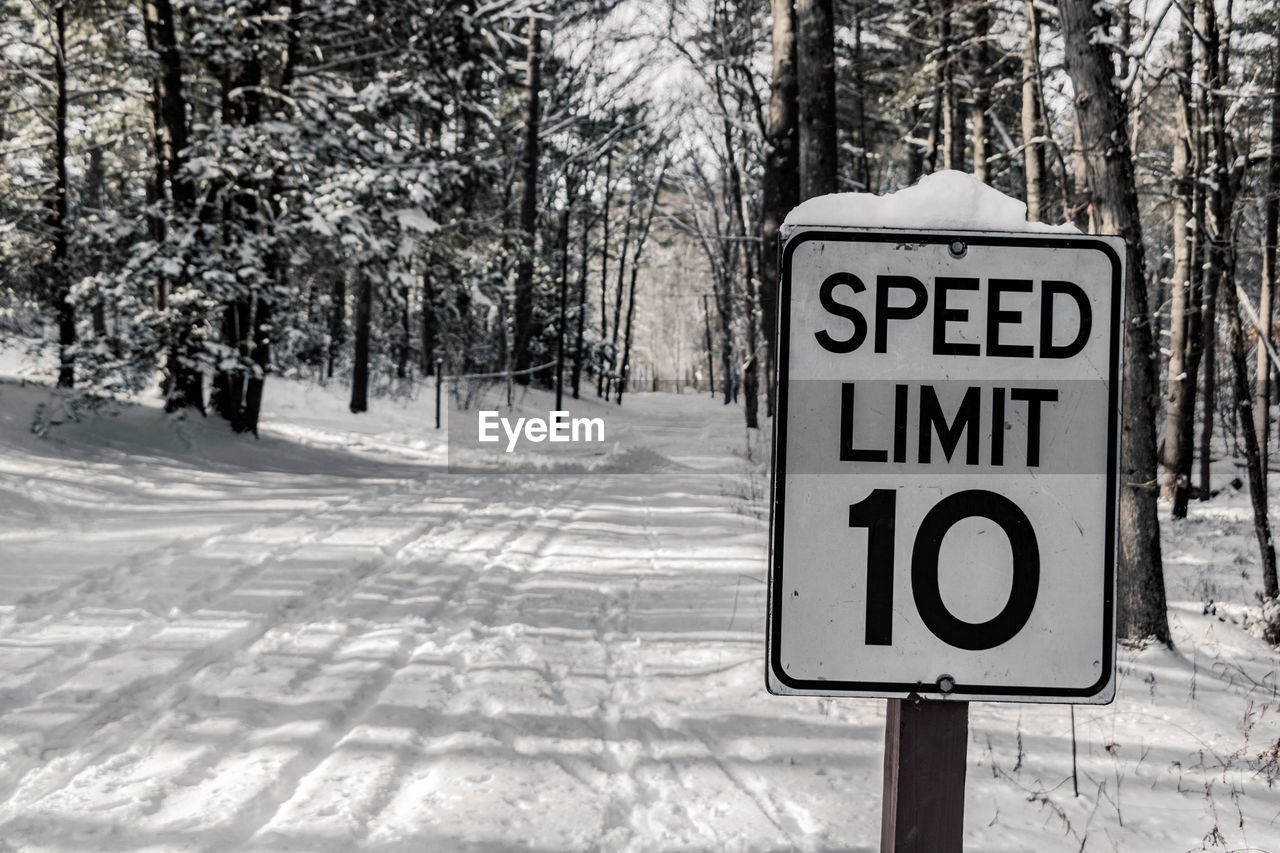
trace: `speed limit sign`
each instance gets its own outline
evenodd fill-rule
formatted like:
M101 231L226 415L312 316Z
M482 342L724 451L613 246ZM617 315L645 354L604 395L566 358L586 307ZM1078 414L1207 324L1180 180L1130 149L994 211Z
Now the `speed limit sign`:
M1119 238L1044 233L932 232L799 227L785 243L779 307L778 384L774 444L767 683L773 693L905 698L1104 703L1114 696L1115 642L1114 585L1124 246Z

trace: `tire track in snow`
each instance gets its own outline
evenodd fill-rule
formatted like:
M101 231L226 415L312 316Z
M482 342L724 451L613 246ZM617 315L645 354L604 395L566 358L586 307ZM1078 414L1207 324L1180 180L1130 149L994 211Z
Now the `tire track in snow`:
M173 668L141 677L104 695L84 714L56 726L19 745L4 757L9 777L0 788L4 799L0 811L0 821L21 808L27 807L64 784L91 763L98 763L128 748L127 735L145 729L185 694L188 677L250 646L284 619L301 620L335 600L341 600L384 560L364 560L348 571L337 571L264 613L255 614L213 642L199 647L179 659ZM390 546L382 546L383 559L422 537L433 525L429 523L416 526ZM431 499L415 493L397 505L403 509ZM369 516L361 514L339 529L351 529L369 520ZM76 744L92 742L99 745L89 752L77 751ZM163 626L152 639L175 627L180 619ZM50 750L71 750L49 760ZM466 512L465 503L452 514L455 519ZM343 503L358 504L359 496ZM56 696L57 688L43 697ZM199 616L199 612L190 614L189 620ZM230 613L230 621L240 614Z
M291 524L316 514L339 509L354 503L355 498L344 496L325 499L320 506L310 506L279 516L230 525L211 533L175 537L151 548L129 554L109 566L91 568L53 588L23 596L0 621L0 640L11 638L17 632L26 630L29 623L63 616L81 607L99 604L104 594L136 591L125 586L144 580L143 570L150 568L158 575L170 566L170 561L234 538Z
M797 833L788 833L788 818L715 752L713 743L688 720L664 707L666 700L652 695L653 678L646 671L643 647L632 627L644 578L671 577L671 570L663 565L665 539L660 535L649 501L643 499L643 533L647 548L647 573L635 575L631 589L621 595L609 591L610 600L603 603L598 641L604 646L609 664L605 677L610 689L599 705L603 744L615 758L615 778L610 781L610 799L595 847L609 849L646 849L660 836L664 846L699 849L720 849L761 844L771 829L781 846L793 843ZM734 808L733 800L739 798L763 821L755 824L740 817L729 821L732 831L724 833L725 817L714 809ZM709 780L702 768L710 768L729 784L725 792L738 796L707 796ZM625 711L637 717L627 721ZM627 606L617 607L619 597Z
M623 606L619 607L619 595L609 587L605 586L594 638L603 650L605 661L604 675L608 690L599 702L596 717L605 769L609 772L608 787L609 794L596 844L600 848L625 849L638 843L645 835L640 813L661 798L661 790L636 769L642 758L653 762L656 757L653 741L640 725L623 726L623 712L641 705L646 697L637 661L623 662L628 655L619 653L618 637L631 638L635 603L641 580L638 574L622 597ZM658 557L660 540L654 528L652 513L647 501L641 497L644 538L647 545L647 570L652 577L662 574ZM623 742L633 738L635 746L627 749Z
M492 629L498 617L519 610L520 597L514 594L514 578L536 572L536 565L548 557L548 547L563 536L566 522L547 524L582 484L574 477L567 486L542 499L543 507L532 513L519 515L512 529L485 547L481 559L472 562L451 593L437 608L443 616L457 600L464 606L421 643L391 678L378 699L355 720L316 769L298 782L296 792L250 840L257 848L275 850L290 847L290 835L300 826L308 829L320 825L336 838L356 838L385 829L384 812L418 782L433 777L441 759L434 754L432 723L447 714L453 702L476 688L475 677L492 661L446 660L437 639L442 632L482 634ZM365 744L371 741L382 743L389 737L386 720L381 726L368 724L382 708L391 721L411 712L415 718L390 729L406 736L397 749L370 759ZM481 714L475 721L511 748L519 730L498 719ZM496 504L493 514L532 504L524 495L513 495ZM427 759L411 773L405 771L409 765ZM356 777L356 796L347 796ZM312 849L308 843L294 841L304 849ZM445 637L445 649L453 641Z
M374 708L378 707L393 682L409 665L423 645L417 633L402 646L391 665L383 669L368 697L333 730L320 748L307 751L314 757L300 772L291 773L288 784L280 786L269 804L255 801L253 815L237 821L239 829L234 838L234 846L265 841L258 836L271 836L273 823L300 792L322 790L326 785L327 765L344 743L354 739ZM529 520L521 520L486 550L483 564L462 573L449 585L433 607L428 620L433 621L442 616L459 596L500 566L509 569L508 558L512 547L538 528L581 484L575 478L552 505L545 507ZM358 828L361 832L377 817L398 791L390 785L385 785L376 790L377 795L365 804ZM399 771L409 759L422 754L422 732L416 732L408 754L397 753L384 777L392 781L399 777ZM562 525L535 538L530 562L535 561L544 551L546 544L563 530ZM487 500L481 518L498 514L494 502ZM497 613L500 605L495 604L489 609L490 617ZM443 543L436 543L429 550L438 551L445 547ZM508 571L508 590L511 575Z
M197 609L208 609L279 561L294 555L304 548L342 531L358 526L359 520L339 521L327 527L308 531L296 539L284 542L253 559L240 562L226 580L211 585L204 574L195 574L191 585L179 591L181 602L170 601L152 609L148 616L131 624L119 634L91 643L76 656L61 655L57 649L11 674L16 677L33 670L40 670L40 675L20 687L0 689L0 712L17 709L38 701L43 696L54 691L97 661L139 648L180 618ZM300 511L277 523L267 522L243 526L239 532L220 532L203 540L206 547L211 543L270 530L281 525L292 525L308 516ZM43 621L83 609L104 610L101 602L72 600L38 618ZM316 517L339 512L361 500L357 497L350 497L320 509ZM27 635L20 641L11 636L0 635L0 644L24 645L40 642L39 631ZM83 596L99 591L102 585L83 580L78 593ZM49 666L50 658L66 658L65 666ZM132 581L136 586L145 582L139 572L132 572ZM168 563L155 566L157 575L172 568ZM61 623L53 623L49 628L56 632L62 628ZM9 635L23 628L20 624ZM201 586L211 587L199 592Z
M391 661L359 685L355 694L333 713L327 743L312 743L309 749L285 762L268 795L254 798L247 815L237 819L237 837L247 838L257 826L269 820L275 809L274 802L286 800L297 784L364 715L375 702L396 671L404 667L414 646L413 636L404 637ZM477 519L470 511L476 505L489 508L478 514L481 518L497 512L490 499L509 487L506 482L496 479L488 495L469 488L470 499L455 510L446 523L434 522L414 528L408 536L401 535L393 545L383 547L386 559L373 561L355 580L310 603L284 625L297 623L328 612L339 620L348 619L351 602L362 592L376 586L380 577L401 567L403 555L425 542L431 554L451 546L450 531L466 532L467 526ZM81 771L110 762L133 746L127 739L128 731L121 731L118 737L104 738L100 732L94 738L98 743L107 740L115 749L97 749L93 755L80 754L40 779L29 781L9 810L26 808L65 785ZM164 706L149 712L141 702L132 717L157 717L152 726L161 724L169 708L182 705L192 692L188 682L182 682L184 689L165 690L150 704ZM530 520L523 520L487 549L486 570L493 567L493 561L546 515L545 511ZM217 662L217 658L237 656L237 649L224 643L227 653L205 656L186 668L192 676ZM456 578L432 611L432 616L445 608L469 579L465 573ZM181 774L191 779L203 773L198 760ZM130 730L147 730L146 720L135 720ZM254 659L250 648L239 655L250 665ZM422 502L422 496L415 495L401 505ZM152 739L163 742L163 732L153 735ZM83 735L69 730L65 735ZM356 620L368 623L368 617ZM360 524L364 516L352 523Z

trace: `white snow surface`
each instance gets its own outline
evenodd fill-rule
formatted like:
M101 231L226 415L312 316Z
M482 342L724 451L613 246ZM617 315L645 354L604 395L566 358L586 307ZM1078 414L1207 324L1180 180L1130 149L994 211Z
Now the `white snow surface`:
M446 473L427 388L418 402L377 399L366 416L345 412L345 388L315 388L272 377L262 440L233 436L214 420L168 418L153 405L118 405L109 413L55 426L42 439L29 430L40 404L56 415L62 398L43 383L0 382L0 851L51 851L856 850L878 849L884 702L768 697L763 688L767 485L760 462L746 460L740 410L697 395L633 394L618 413L655 438L653 447L693 448L736 464L740 475L681 472L547 476ZM1280 850L1278 654L1241 627L1260 584L1246 496L1229 488L1181 524L1165 522L1165 561L1176 649L1122 650L1115 704L1075 709L1079 796L1073 793L1070 707L975 703L971 705L965 849L987 851ZM1219 464L1219 486L1238 473L1230 459ZM584 400L584 415L612 407Z
M955 170L940 170L924 176L913 186L885 195L866 193L838 193L818 196L803 202L788 213L783 226L827 226L927 230L1005 231L1027 232L1080 233L1071 223L1057 225L1026 221L1027 205L976 179L973 175Z

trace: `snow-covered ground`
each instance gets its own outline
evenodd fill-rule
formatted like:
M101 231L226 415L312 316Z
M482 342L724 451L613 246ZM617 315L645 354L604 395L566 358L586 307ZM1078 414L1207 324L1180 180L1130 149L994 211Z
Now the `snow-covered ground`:
M407 402L376 400L369 415L348 415L342 392L271 379L262 440L229 436L217 421L167 419L153 406L125 406L33 435L37 410L62 411L45 384L0 383L0 850L275 850L876 849L878 845L884 702L772 698L763 691L766 480L747 458L740 412L704 397L634 394L619 413L656 451L668 446L738 473L706 473L677 464L586 475L449 474L429 395ZM1246 497L1229 491L1165 530L1165 557L1177 650L1122 651L1116 704L1075 709L1079 796L1072 791L1072 712L1068 706L972 705L965 848L984 851L1280 850L1280 657L1239 624L1260 585Z

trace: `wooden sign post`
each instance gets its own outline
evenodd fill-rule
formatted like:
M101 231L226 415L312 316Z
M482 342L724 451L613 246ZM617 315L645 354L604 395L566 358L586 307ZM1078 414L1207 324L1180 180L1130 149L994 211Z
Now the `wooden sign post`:
M889 699L887 705L881 838L881 853L959 853L962 849L964 794L968 733L968 702Z

